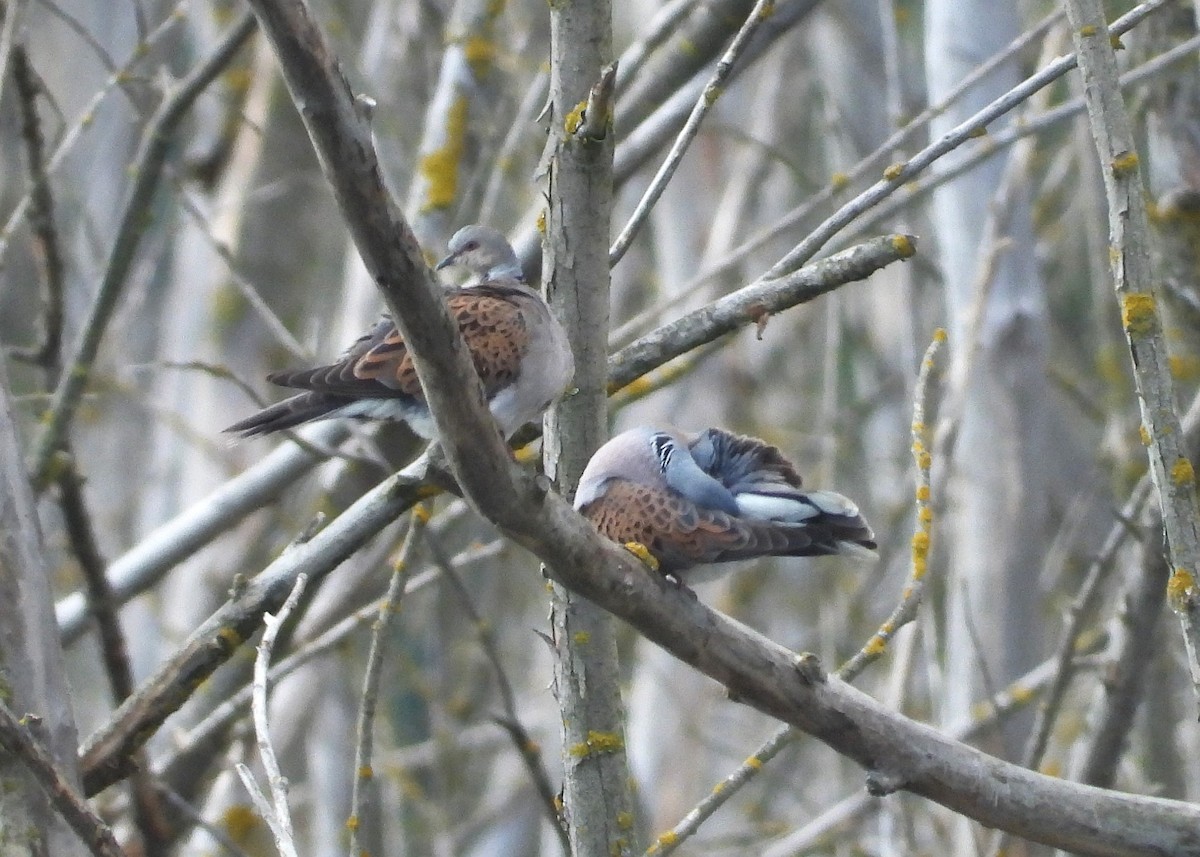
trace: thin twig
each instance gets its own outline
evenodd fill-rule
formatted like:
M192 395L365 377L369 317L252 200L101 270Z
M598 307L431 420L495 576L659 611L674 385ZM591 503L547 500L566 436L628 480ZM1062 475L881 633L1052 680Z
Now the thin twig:
M349 856L357 857L366 851L359 842L367 809L372 810L366 823L373 827L376 835L365 837L369 840L381 841L381 821L379 817L378 788L374 783L373 756L374 721L388 629L392 619L399 611L410 575L416 544L428 521L430 512L423 504L417 504L409 516L409 527L398 556L394 561L387 591L379 607L373 627L356 725L356 746L350 812L346 825L349 831ZM368 793L373 797L368 806Z
M312 354L292 333L262 297L256 287L242 274L229 246L216 237L205 214L191 198L186 188L180 188L177 198L183 210L189 214L196 223L199 230L214 251L225 264L229 278L275 339L281 345L294 357L302 361L312 360Z
M45 142L37 109L37 98L41 91L23 45L17 45L12 52L12 73L21 116L26 165L29 176L30 210L29 221L37 251L35 255L38 264L43 301L42 335L40 344L25 351L14 351L14 356L26 359L46 369L49 376L56 381L61 368L60 360L64 312L64 268L54 216L54 199L46 178Z
M141 62L153 46L168 35L173 28L185 20L189 0L180 0L157 27L142 41L135 46L121 68L110 74L101 87L96 91L60 140L50 158L46 161L45 178L52 177L83 133L95 124L96 113L100 105L112 90L121 86L137 63ZM0 232L0 264L2 264L14 233L23 220L32 200L35 189L29 187L13 209Z
M63 24L91 49L107 73L111 76L117 72L117 64L101 42L93 34L89 28L85 25L74 15L52 0L38 0L38 5L43 7L61 20ZM144 27L139 27L139 44L144 47L147 40ZM139 23L143 23L139 6ZM144 57L148 51L138 55Z
M133 675L126 642L117 613L118 606L111 587L105 574L106 564L100 553L82 489L82 480L72 460L65 465L58 476L59 504L62 509L66 532L85 579L89 611L97 620L102 654L114 701L118 704L132 693L134 688Z
M479 207L477 222L490 223L504 210L499 206L502 200L507 203L508 185L514 171L513 166L517 159L521 147L535 127L534 114L545 100L548 83L548 72L539 70L527 87L526 94L516 109L514 119L491 159L493 164Z
M167 157L174 142L174 133L196 99L224 69L255 30L255 17L247 11L234 23L210 56L197 66L164 101L148 124L133 168L135 179L122 213L101 283L53 399L51 410L34 445L31 467L35 488L44 488L47 483L53 458L67 432L87 383L102 340L125 284L143 233L146 213L158 189Z
M673 176L688 148L698 134L700 125L718 99L726 81L749 40L761 22L772 14L776 0L757 0L749 15L736 34L722 57L667 156L609 251L609 266L615 266L625 254L636 235Z
M1038 766L1047 747L1057 714L1072 678L1071 665L1078 640L1095 607L1103 583L1113 568L1117 551L1124 542L1131 527L1124 522L1138 518L1151 494L1152 483L1148 476L1143 476L1136 486L1118 516L1118 520L1110 530L1100 550L1090 562L1086 576L1067 611L1059 643L1054 658L1059 668L1037 711L1022 762L1025 767L1034 768Z
M644 853L644 857L658 857L672 853L698 830L701 824L710 817L762 771L768 762L805 734L794 727L788 726L780 729L732 772L712 788L706 796L669 830L659 835Z
M155 786L158 792L171 806L175 810L191 824L197 826L210 836L233 857L249 857L231 837L222 825L212 823L186 799L159 781Z
M175 782L187 765L189 758L214 756L231 728L248 710L251 702L252 688L248 684L219 705L184 735L174 741L170 750L157 760L154 773L162 779ZM294 652L273 666L269 675L269 682L276 683L313 660L331 653L350 636L375 619L383 602L381 598L349 615L315 637L297 645ZM474 546L459 552L450 561L454 568L496 557L505 547L504 539L495 539L483 545ZM406 597L435 581L441 572L435 568L410 577L403 592Z
M871 638L837 673L843 680L851 681L868 666L883 655L889 642L900 628L914 620L922 599L928 566L933 516L931 505L930 473L932 465L927 417L931 396L930 376L936 364L937 357L946 340L945 331L938 328L922 359L914 394L913 418L911 426L912 452L916 467L915 501L916 505L916 529L911 542L911 568L909 580L902 593L901 600Z
M1132 563L1118 615L1113 619L1114 639L1110 657L1105 661L1106 673L1105 680L1096 692L1103 694L1103 702L1092 724L1080 771L1080 781L1102 788L1110 788L1116 777L1118 764L1128 746L1128 737L1151 672L1150 663L1161 650L1161 635L1156 634L1165 597L1169 572L1161 543L1154 539L1140 547L1141 562ZM1153 510L1147 517L1146 526L1148 532L1161 533L1160 516Z
M531 736L521 721L512 684L505 669L490 625L476 607L469 590L450 558L445 555L437 538L427 532L425 542L436 565L454 590L475 631L482 649L492 669L504 712L503 716L492 718L509 736L532 780L548 819L559 838L564 854L570 854L570 842L558 808L556 791L543 761L539 745Z
M257 651L254 668L252 712L257 746L272 800L267 800L249 768L240 762L237 771L257 808L271 830L277 849L283 857L298 857L294 839L288 799L288 782L283 776L271 742L268 715L268 673L276 637L303 594L307 577L301 574L277 614L264 613L262 618L264 629Z
M616 85L619 90L632 80L652 53L665 42L677 29L680 23L692 10L698 0L670 0L660 6L646 26L645 34L628 46L619 59Z

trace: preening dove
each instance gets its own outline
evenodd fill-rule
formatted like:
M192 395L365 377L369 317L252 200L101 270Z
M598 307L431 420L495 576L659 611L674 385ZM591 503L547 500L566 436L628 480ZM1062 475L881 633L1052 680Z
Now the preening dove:
M640 426L615 436L594 454L581 476L574 506L606 537L619 543L643 545L659 564L659 569L683 582L701 580L711 575L681 574L696 566L768 555L804 556L846 554L875 558L874 535L852 500L831 491L801 491L801 478L779 450L758 439L709 428L689 440L669 431Z
M473 224L460 229L449 241L449 254L435 267L439 270L458 264L479 277L478 282L448 292L447 304L473 358L491 409L506 438L527 422L536 418L565 390L575 371L567 336L538 292L526 285L514 251L499 230ZM312 421L337 417L405 421L421 437L433 439L435 427L404 340L392 320L386 316L331 364L308 369L278 371L267 376L272 383L306 391L269 407L225 429L246 437L270 433Z

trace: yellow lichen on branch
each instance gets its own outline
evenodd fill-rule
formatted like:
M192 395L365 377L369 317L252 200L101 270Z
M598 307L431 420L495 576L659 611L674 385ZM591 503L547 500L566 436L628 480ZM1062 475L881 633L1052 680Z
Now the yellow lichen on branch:
M1157 326L1157 311L1155 298L1152 294L1141 292L1133 292L1121 296L1122 323L1125 330L1132 336L1144 336L1153 332Z
M583 758L603 753L618 752L624 748L624 742L622 736L617 733L602 732L593 730L587 733L587 739L570 747L569 754L576 758Z
M564 129L568 135L574 136L583 122L587 104L586 101L580 101L567 115L564 120Z
M892 238L892 244L893 248L902 259L906 259L915 255L916 249L915 245L910 236L898 234Z
M1128 151L1121 153L1114 158L1111 164L1111 168L1114 176L1120 178L1128 176L1136 172L1139 162L1136 152Z
M646 854L649 855L660 853L664 847L674 846L678 842L679 836L673 831L666 831L658 837L654 843L647 849Z
M1184 568L1176 568L1169 579L1167 589L1168 599L1173 609L1177 611L1186 611L1191 603L1195 601L1195 579L1193 574Z
M911 541L912 555L912 575L915 580L921 580L926 575L928 568L928 555L931 539L923 520L922 526L913 536Z
M464 151L468 120L469 99L460 93L455 99L447 115L446 135L444 145L421 158L419 170L428 183L426 198L421 207L423 213L451 206L456 201L460 166Z

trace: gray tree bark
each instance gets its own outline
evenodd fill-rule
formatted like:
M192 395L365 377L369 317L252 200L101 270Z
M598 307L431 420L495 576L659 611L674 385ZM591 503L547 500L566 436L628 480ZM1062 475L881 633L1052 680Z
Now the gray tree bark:
M607 349L609 304L608 225L611 208L613 140L610 97L598 97L604 66L612 60L610 3L569 3L551 4L550 138L548 146L548 207L545 213L543 280L551 307L567 331L575 357L574 391L552 408L545 418L544 459L547 474L569 498L589 458L607 437ZM552 632L555 654L555 692L562 716L563 810L573 857L635 854L637 842L625 745L625 711L620 692L620 675L613 617L579 595L555 584L552 597Z
M49 563L45 553L10 397L6 361L0 355L0 676L6 704L19 717L30 715L29 732L45 746L77 794L81 790L76 752L77 738L49 584ZM37 854L80 855L88 853L82 842L50 805L41 787L18 759L0 749L0 853L6 857L32 857Z

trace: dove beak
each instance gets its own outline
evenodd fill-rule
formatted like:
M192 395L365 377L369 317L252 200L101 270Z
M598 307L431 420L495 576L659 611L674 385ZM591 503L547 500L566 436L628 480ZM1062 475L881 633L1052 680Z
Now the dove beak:
M456 256L453 254L447 256L437 263L434 269L436 271L442 270L450 266L456 262Z

